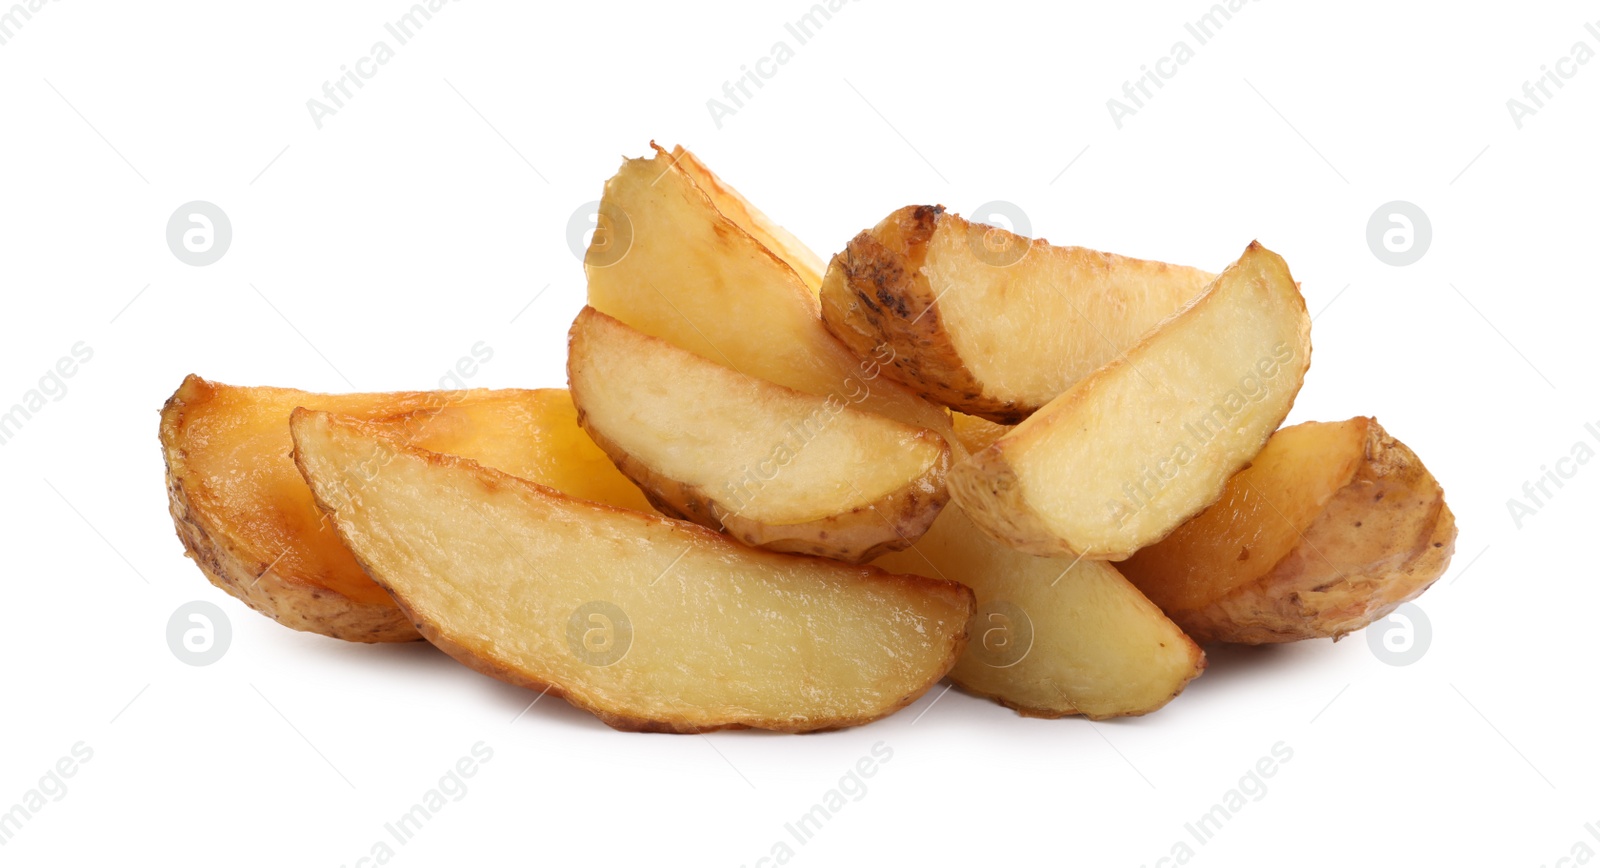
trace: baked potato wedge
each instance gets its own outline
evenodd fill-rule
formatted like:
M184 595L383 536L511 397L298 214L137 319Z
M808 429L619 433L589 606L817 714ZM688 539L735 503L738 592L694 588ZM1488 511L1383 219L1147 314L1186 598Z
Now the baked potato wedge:
M1004 424L1018 423L1084 377L1124 353L1150 329L1198 295L1216 275L1194 268L1121 256L1078 247L1060 247L946 213L942 206L907 206L855 237L829 264L821 293L822 316L829 330L864 359L872 357L877 347L887 345L895 351L884 372L934 402Z
M625 160L617 174L607 181L600 209L603 219L628 227L625 253L610 235L591 245L585 259L590 306L635 328L743 373L817 396L842 398L862 409L935 431L953 441L948 413L879 374L893 352L888 346L859 358L829 333L822 323L816 292L806 284L804 257L781 255L766 245L775 238L770 230L752 233L751 208L718 179L711 194L700 185L714 179L688 151L668 152L652 143L655 157ZM733 211L733 218L719 210L719 203Z
M1290 410L1310 362L1310 321L1302 295L1282 258L1254 242L1243 255L1178 314L1164 321L1124 354L1082 380L986 448L953 467L948 478L952 498L983 529L1002 542L1034 555L1119 560L1162 538L1220 497L1228 479L1256 455Z
M565 390L414 392L325 395L289 389L234 387L190 375L167 402L161 414L160 437L165 458L170 513L187 552L210 581L256 610L292 628L353 641L380 642L416 640L420 636L385 591L370 580L315 507L310 492L291 459L289 416L296 407L322 408L375 421L377 428L420 446L465 455L577 496L635 509L649 509L643 494L614 467L577 424L576 412Z
M961 582L974 590L979 605L968 646L948 678L967 692L990 698L1027 716L1052 718L1078 713L1094 719L1147 714L1165 705L1205 668L1205 655L1195 643L1108 562L1085 559L1034 557L999 544L978 529L958 507L950 504L912 548L881 557L873 563L896 573L911 573Z
M722 531L748 545L779 551L819 555L858 564L906 546L927 530L949 497L943 481L951 459L947 442L935 432L859 410L843 399L819 397L745 375L639 331L586 306L571 327L568 360L569 387L583 428L623 473L636 482L660 511Z
M792 269L805 285L814 293L819 293L825 264L820 257L796 237L763 213L737 191L712 172L696 155L681 146L675 146L671 152L674 163L707 195L718 212L750 235Z
M1205 641L1257 644L1342 636L1387 616L1400 604L1418 596L1443 574L1453 553L1457 528L1441 487L1411 450L1388 434L1373 418L1361 417L1342 422L1310 422L1278 430L1250 466L1230 479L1220 500L1161 540L1120 564L1125 574L1195 638Z
M413 448L351 418L297 409L292 418L295 462L340 536L373 578L390 592L426 638L459 661L497 679L562 696L618 729L684 732L746 727L798 732L845 727L880 718L915 700L950 669L963 648L974 597L963 585L820 559L752 550L697 525L581 500L463 459Z

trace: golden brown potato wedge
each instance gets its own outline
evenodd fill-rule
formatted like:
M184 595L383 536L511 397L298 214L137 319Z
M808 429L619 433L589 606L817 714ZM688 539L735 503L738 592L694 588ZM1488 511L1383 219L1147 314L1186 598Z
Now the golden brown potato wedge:
M950 448L939 434L856 409L843 399L823 398L742 374L632 328L587 306L571 326L568 363L569 383L581 425L623 473L636 482L660 511L723 531L746 544L778 551L820 555L856 563L905 547L927 530L949 497L943 481L950 461Z
M619 729L688 732L744 727L796 732L852 726L882 717L913 701L947 672L962 650L973 605L971 591L957 584L812 558L751 550L698 525L583 501L462 459L409 447L356 420L298 409L292 419L296 462L339 534L374 579L389 591L432 643L474 669L511 683L556 693Z
M830 262L821 293L822 315L829 330L865 359L883 344L895 350L885 372L927 398L957 410L1007 424L1020 422L1085 376L1125 352L1149 330L1198 295L1216 275L1198 269L1114 255L1078 247L1058 247L946 213L941 206L910 206L897 210L872 229L860 233Z
M1080 713L1094 719L1144 714L1162 707L1205 669L1205 658L1201 649L1109 563L1086 559L1033 557L1001 545L978 530L958 507L950 504L913 548L881 557L874 563L891 571L957 580L975 590L978 608L969 645L948 678L963 689L994 700L1027 716L1054 717Z
M791 233L773 221L737 191L712 172L696 155L681 146L675 146L671 153L675 164L707 195L718 212L753 237L792 269L802 281L814 294L820 291L824 264L820 257Z
M1002 542L1032 554L1118 560L1161 538L1219 498L1228 479L1252 459L1289 412L1310 362L1310 322L1301 293L1281 257L1254 243L1190 305L1155 329L1125 354L1082 380L991 445L951 469L948 479L952 497L981 528Z
M319 408L379 421L380 428L417 445L467 456L582 497L631 508L648 509L645 499L578 427L575 410L565 390L418 392L325 395L289 389L228 386L190 375L162 410L160 436L166 461L170 511L188 554L214 584L288 627L353 641L376 642L416 640L420 637L386 592L372 582L316 509L307 486L291 461L290 414L297 406Z
M743 373L814 395L846 400L862 409L932 430L953 441L948 413L881 375L881 366L893 356L890 348L858 358L823 327L817 297L795 264L765 245L773 239L771 232L752 234L749 216L731 218L718 209L738 195L718 180L712 196L696 181L711 183L698 160L682 149L671 153L653 145L655 158L628 159L606 185L600 209L603 219L627 230L610 233L588 249L585 262L589 305L639 330Z
M1360 417L1337 423L1308 422L1277 431L1251 465L1231 479L1219 501L1160 541L1121 563L1124 573L1198 640L1254 644L1342 636L1388 615L1397 605L1417 597L1443 573L1453 553L1457 528L1440 486L1413 453L1370 418Z

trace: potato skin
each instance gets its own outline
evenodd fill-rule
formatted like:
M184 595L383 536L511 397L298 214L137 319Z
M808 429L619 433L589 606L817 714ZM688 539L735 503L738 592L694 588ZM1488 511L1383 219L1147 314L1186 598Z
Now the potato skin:
M1412 451L1371 421L1364 462L1352 479L1303 533L1301 542L1260 578L1197 610L1168 612L1172 619L1199 641L1262 644L1317 638L1339 639L1388 615L1402 603L1415 599L1443 574L1453 555L1457 533L1455 520L1438 483Z
M221 530L210 525L203 510L194 509L185 487L188 476L183 447L186 408L192 403L206 401L214 385L191 375L162 408L160 430L170 513L187 557L194 561L209 581L255 610L290 628L357 642L411 642L422 638L406 617L390 603L358 601L317 585L283 577L269 569L273 564L262 563L236 549Z
M861 358L876 358L879 347L914 348L914 352L896 352L885 373L933 401L1002 424L1016 424L1038 408L986 396L982 385L969 372L947 333L928 280L919 273L922 254L945 209L941 206L912 206L895 211L875 228L858 234L829 264L820 298L824 322L830 331ZM895 250L878 238L893 239Z
M356 601L322 587L285 578L235 552L222 538L208 531L202 514L191 511L179 471L169 465L167 476L169 508L177 534L185 547L185 556L193 560L210 582L255 610L295 630L317 633L348 641L373 643L415 641L421 637L408 621L391 606Z

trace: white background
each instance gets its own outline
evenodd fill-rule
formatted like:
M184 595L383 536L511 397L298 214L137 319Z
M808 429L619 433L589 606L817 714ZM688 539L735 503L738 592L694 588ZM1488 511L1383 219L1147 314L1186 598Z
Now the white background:
M80 740L94 756L0 851L5 864L88 864L158 853L163 864L353 865L398 817L480 740L494 757L391 863L756 865L781 839L796 848L792 864L1153 864L1185 839L1195 864L1559 864L1600 818L1593 743L1595 568L1579 547L1594 537L1600 466L1585 466L1518 529L1506 504L1600 422L1594 382L1597 61L1588 64L1518 130L1505 103L1580 40L1599 50L1600 5L1555 3L1478 12L1442 4L1250 2L1119 130L1105 103L1180 40L1207 4L847 4L803 47L784 29L808 4L451 3L318 130L305 103L380 40L406 4L62 2L47 4L0 46L0 296L4 303L0 409L21 398L78 341L94 356L0 452L8 561L1 620L0 809L8 808ZM561 386L565 332L585 293L565 227L625 156L645 153L650 138L684 145L825 256L898 205L936 201L963 213L993 199L1016 203L1048 239L1220 269L1256 237L1288 258L1315 314L1313 366L1291 421L1371 414L1420 453L1445 486L1462 528L1455 564L1420 602L1433 631L1421 661L1399 668L1378 660L1363 637L1256 650L1213 649L1209 671L1163 711L1127 722L1039 721L940 687L901 714L866 728L810 737L620 735L572 708L474 675L426 646L368 647L287 631L210 586L183 555L165 510L156 410L185 375L331 391L430 387L479 340L495 351L470 386ZM163 239L168 216L196 198L218 204L232 218L232 249L208 268L179 263ZM204 669L178 662L165 643L168 616L197 598L221 605L234 627L228 655ZM1383 265L1366 244L1367 219L1389 200L1413 201L1432 218L1432 248L1411 267ZM1184 831L1280 741L1294 753L1268 787L1202 846ZM784 831L880 741L893 759L805 846ZM719 129L705 103L782 39L795 56Z

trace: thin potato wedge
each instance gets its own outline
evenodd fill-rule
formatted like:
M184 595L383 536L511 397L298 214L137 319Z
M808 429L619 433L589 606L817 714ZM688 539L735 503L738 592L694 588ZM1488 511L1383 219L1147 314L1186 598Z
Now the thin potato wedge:
M548 690L620 729L683 732L748 727L797 732L852 726L880 718L915 700L946 673L961 652L973 606L971 591L959 585L819 559L751 550L697 525L583 501L462 459L411 448L356 420L298 409L292 419L296 463L339 534L374 579L391 593L428 640L473 669L514 684Z
M1278 431L1250 466L1232 478L1218 502L1161 540L1120 564L1126 575L1198 640L1256 644L1341 636L1369 625L1423 592L1444 572L1454 551L1456 524L1439 485L1410 449L1389 435L1373 418L1359 417L1340 423L1307 422Z
M1310 363L1310 319L1298 288L1282 258L1253 242L1239 259L1178 314L1163 322L1124 355L1082 380L991 445L952 468L947 481L954 499L980 527L1002 542L1032 554L1118 560L1163 537L1219 498L1228 479L1254 457L1288 413Z
M649 509L645 499L578 427L574 408L565 390L486 390L325 395L289 389L235 387L188 376L162 410L160 437L166 462L170 512L188 554L210 581L256 610L292 628L360 642L408 641L420 637L386 592L370 580L315 507L310 492L292 462L289 416L296 407L311 406L381 422L382 429L420 446L465 455L582 497L637 509Z
M785 258L766 245L774 239L770 230L753 233L748 203L732 208L735 194L719 179L710 194L701 185L710 175L688 151L667 152L653 144L655 158L629 159L606 184L599 216L612 230L595 236L585 257L589 305L637 329L740 372L817 396L845 399L862 409L935 431L953 441L948 413L881 375L881 366L893 356L890 347L859 358L829 333L821 321L818 298L801 273L806 267L800 257ZM734 218L719 210L718 203L733 210Z
M753 237L792 269L814 294L820 291L825 264L820 257L796 237L771 219L709 169L697 156L680 146L674 146L671 155L676 165L709 197L717 211Z
M942 206L909 206L895 211L873 228L857 235L829 264L821 293L822 315L829 330L865 359L884 344L895 350L885 372L930 400L1007 425L1021 421L1090 373L1123 353L1148 331L1197 296L1216 276L1198 269L1104 253L1079 247L1060 247L946 213Z
M815 396L742 374L632 328L587 306L573 322L569 345L569 384L582 426L622 472L637 483L661 512L724 531L745 544L779 551L820 555L857 563L906 546L928 529L948 498L943 479L949 465L950 448L939 434L856 409L845 401Z
M977 529L958 507L950 504L913 548L881 557L874 563L888 570L959 581L975 590L978 606L970 643L948 678L968 692L990 698L1027 716L1048 718L1080 713L1092 719L1146 714L1165 705L1206 667L1202 650L1109 563L1086 559L1033 557L1001 545Z

